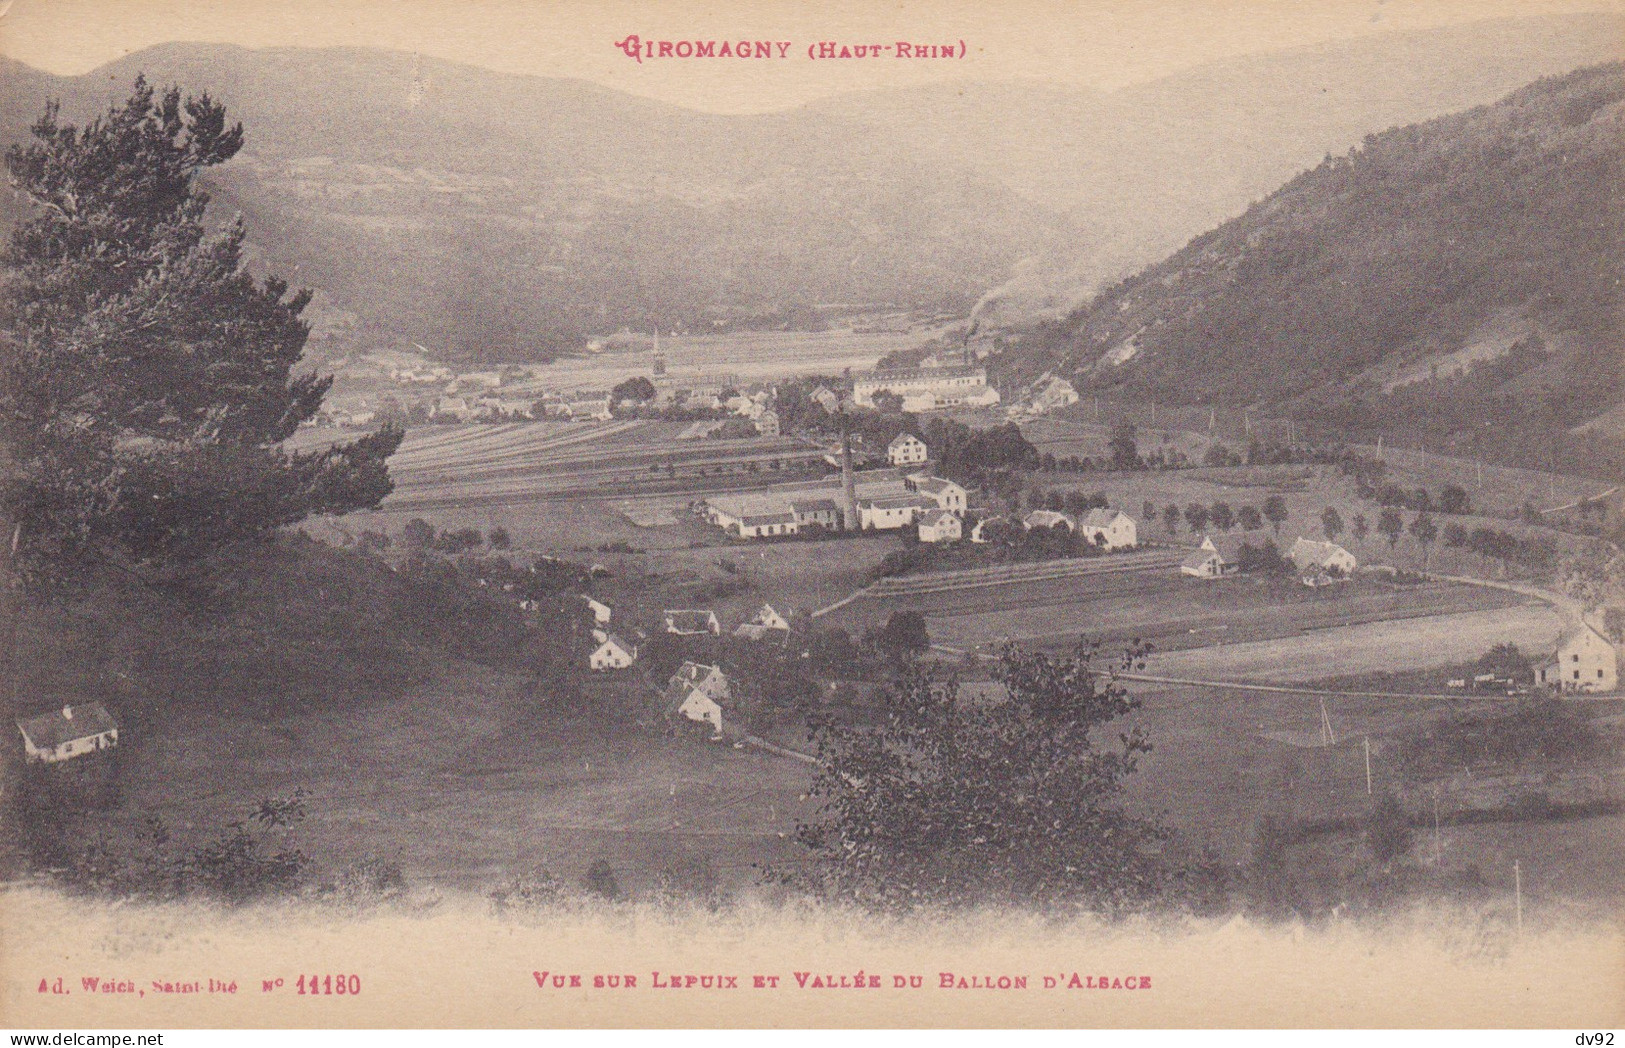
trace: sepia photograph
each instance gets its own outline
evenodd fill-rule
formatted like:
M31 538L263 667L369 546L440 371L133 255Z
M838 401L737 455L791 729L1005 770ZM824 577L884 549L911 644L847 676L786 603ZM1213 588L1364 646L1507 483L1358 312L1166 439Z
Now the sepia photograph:
M297 1028L1562 1028L1625 1026L1625 7L1615 0L1199 0L839 3L3 0L0 49L0 1025L20 1031Z

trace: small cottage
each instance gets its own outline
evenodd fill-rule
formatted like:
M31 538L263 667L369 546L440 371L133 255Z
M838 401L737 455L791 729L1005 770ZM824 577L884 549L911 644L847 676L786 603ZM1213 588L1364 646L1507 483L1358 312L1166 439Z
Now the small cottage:
M1208 579L1222 577L1228 566L1223 556L1216 547L1211 538L1204 537L1202 545L1182 561L1180 569L1182 574L1198 578Z
M1357 566L1356 558L1344 548L1332 542L1308 540L1300 536L1288 550L1287 556L1302 575L1309 576L1322 572L1330 576L1346 578L1352 576Z
M920 542L935 543L957 541L962 537L962 523L959 517L945 510L939 509L926 512L919 520L918 529Z
M1104 549L1111 550L1133 548L1137 543L1137 526L1135 521L1125 513L1108 509L1096 508L1090 510L1078 523L1078 530L1088 539Z
M597 672L628 668L637 660L637 647L614 634L608 634L600 645L592 653L589 658L590 669Z
M55 762L112 748L118 744L119 733L118 724L102 704L93 702L79 705L65 705L60 709L32 717L16 719L16 724L23 738L26 760L34 762Z
M714 738L722 734L723 705L731 696L731 685L719 666L685 662L669 680L666 692L668 715L696 722L706 723L711 726Z

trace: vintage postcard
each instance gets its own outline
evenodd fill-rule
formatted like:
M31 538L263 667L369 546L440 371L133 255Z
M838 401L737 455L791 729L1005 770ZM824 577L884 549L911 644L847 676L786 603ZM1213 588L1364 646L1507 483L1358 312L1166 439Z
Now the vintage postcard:
M860 3L10 0L0 4L0 252L0 1026L22 1030L301 1027L1553 1027L1600 1030L1625 1022L1625 345L1622 315L1625 8L1610 0L1185 0Z

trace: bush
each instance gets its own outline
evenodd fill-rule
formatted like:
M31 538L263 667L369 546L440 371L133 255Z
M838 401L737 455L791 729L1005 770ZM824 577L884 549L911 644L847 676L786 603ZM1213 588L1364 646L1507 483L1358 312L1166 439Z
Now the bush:
M1411 848L1412 833L1408 818L1400 802L1390 794L1385 794L1374 803L1366 819L1365 840L1373 855L1379 863L1386 865L1405 855Z

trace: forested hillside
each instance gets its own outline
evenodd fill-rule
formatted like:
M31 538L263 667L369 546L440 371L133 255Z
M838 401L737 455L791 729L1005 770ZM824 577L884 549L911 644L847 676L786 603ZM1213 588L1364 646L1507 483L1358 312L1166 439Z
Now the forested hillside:
M1260 405L1356 434L1413 435L1465 450L1535 463L1579 452L1606 437L1605 427L1583 428L1625 398L1625 359L1620 340L1622 247L1625 243L1621 161L1625 67L1614 63L1536 82L1490 106L1369 136L1360 147L1324 162L1170 257L1110 289L1064 321L1034 335L1011 354L1018 374L1058 370L1097 390L1167 403Z

